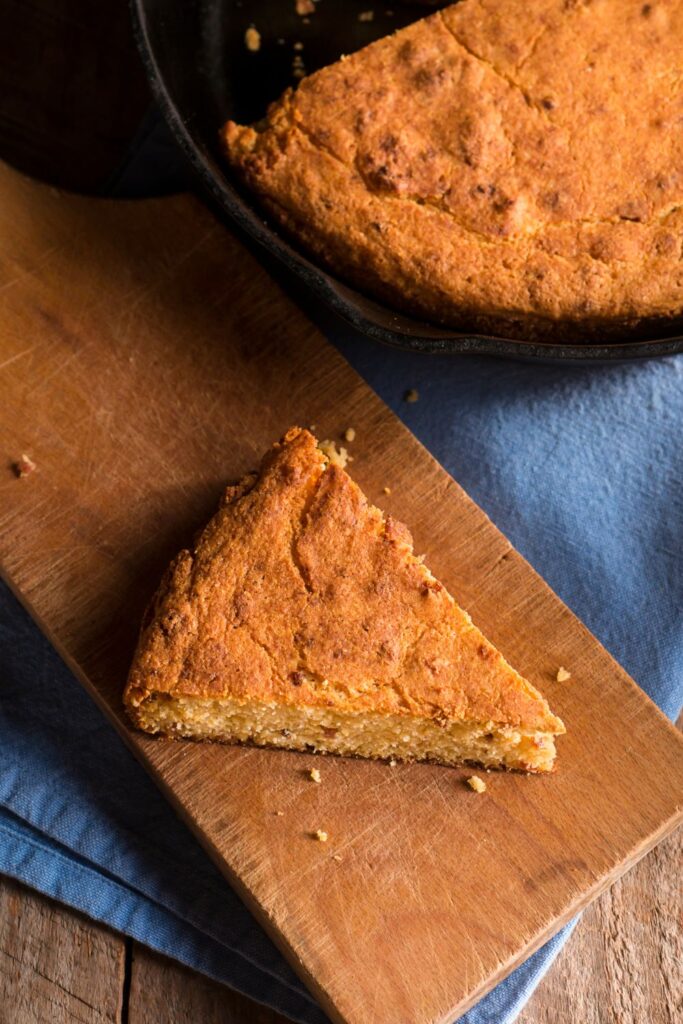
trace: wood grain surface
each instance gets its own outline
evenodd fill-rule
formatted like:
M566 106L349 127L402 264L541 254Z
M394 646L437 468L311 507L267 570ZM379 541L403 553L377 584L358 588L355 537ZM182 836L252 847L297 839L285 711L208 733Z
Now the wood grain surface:
M682 743L675 730L488 521L237 244L198 204L187 198L128 205L59 197L5 169L0 172L0 406L3 410L5 468L0 484L0 558L14 587L335 1020L424 1024L453 1018L666 834L680 818L683 789ZM477 797L463 785L464 773L425 765L400 768L329 758L321 787L307 784L302 771L315 762L313 756L167 742L130 734L121 714L120 694L140 615L165 562L213 510L223 485L254 465L261 450L293 422L316 423L321 434L336 437L350 423L358 430L353 473L370 497L409 523L428 562L511 661L548 695L570 730L560 746L560 771L552 779L490 774L487 796ZM27 479L17 479L11 464L25 450L39 467ZM572 669L571 684L553 683L559 663ZM308 835L320 826L331 834L324 848Z

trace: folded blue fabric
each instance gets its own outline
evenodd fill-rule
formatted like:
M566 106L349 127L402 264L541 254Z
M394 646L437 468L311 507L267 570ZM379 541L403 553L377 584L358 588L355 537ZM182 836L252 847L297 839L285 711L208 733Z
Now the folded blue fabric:
M484 509L671 718L678 714L683 698L683 559L680 542L683 513L683 459L678 441L683 423L683 358L606 367L555 367L412 355L380 348L326 320L322 326L350 361ZM0 870L306 1024L322 1024L327 1019L75 680L5 587L0 589ZM507 1024L513 1020L567 937L568 927L461 1018L461 1024ZM420 401L409 405L402 400L407 388L417 388Z

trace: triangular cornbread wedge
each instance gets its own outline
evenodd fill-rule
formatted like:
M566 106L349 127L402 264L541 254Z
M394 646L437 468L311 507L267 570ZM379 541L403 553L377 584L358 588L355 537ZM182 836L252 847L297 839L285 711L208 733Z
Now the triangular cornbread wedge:
M534 771L551 770L555 756L554 737L565 730L542 696L509 665L414 554L408 529L370 504L344 470L329 462L310 432L295 427L264 456L260 471L227 490L221 507L191 551L183 550L171 565L143 627L124 698L133 722L147 732L378 758L478 764Z

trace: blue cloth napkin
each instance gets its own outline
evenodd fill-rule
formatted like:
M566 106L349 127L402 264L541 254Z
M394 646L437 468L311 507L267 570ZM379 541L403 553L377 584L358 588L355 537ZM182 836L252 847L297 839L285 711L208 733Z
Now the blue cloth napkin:
M683 560L681 540L683 521L683 358L599 367L553 366L413 355L381 348L328 320L323 323L328 336L669 716L677 716L683 699ZM327 1019L61 661L6 588L0 587L0 870L306 1024L321 1024ZM567 938L569 926L461 1018L462 1024L510 1024ZM407 388L417 388L420 401L408 405L402 398Z

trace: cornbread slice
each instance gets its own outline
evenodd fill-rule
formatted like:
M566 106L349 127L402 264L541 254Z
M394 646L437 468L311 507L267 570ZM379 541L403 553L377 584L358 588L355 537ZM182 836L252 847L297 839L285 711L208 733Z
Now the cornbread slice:
M144 624L125 693L125 704L134 723L146 732L396 760L430 760L446 764L466 762L534 771L550 771L555 757L554 736L565 731L540 694L505 662L414 553L408 529L370 504L344 470L329 462L310 432L295 427L265 455L259 471L226 491L222 505L191 551L183 550L171 565Z
M523 336L579 336L601 333L627 335L670 324L683 313L683 173L683 0L461 0L309 76L270 107L265 119L250 128L228 121L221 134L229 163L275 221L331 270L393 306L436 322Z

